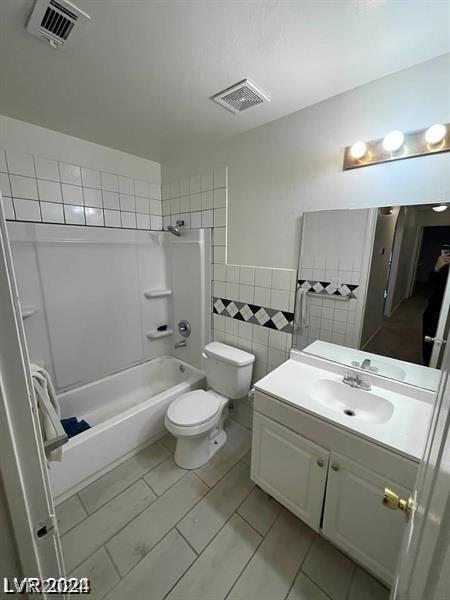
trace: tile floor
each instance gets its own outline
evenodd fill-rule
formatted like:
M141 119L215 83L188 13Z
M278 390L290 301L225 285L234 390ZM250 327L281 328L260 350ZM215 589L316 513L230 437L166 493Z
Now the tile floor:
M90 577L93 590L90 598L113 600L223 600L388 600L389 593L382 585L254 485L249 476L250 431L229 420L227 444L207 465L193 472L182 471L173 462L174 438L168 435L93 483L57 507L57 511L67 572L74 576Z

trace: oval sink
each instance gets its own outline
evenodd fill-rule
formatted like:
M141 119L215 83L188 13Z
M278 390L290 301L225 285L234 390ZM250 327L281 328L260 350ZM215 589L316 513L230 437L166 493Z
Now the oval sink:
M352 387L343 383L337 381L325 379L320 379L313 384L311 388L311 398L323 405L339 413L352 418L368 422L381 423L388 421L392 415L394 408L392 403L378 395L371 392Z

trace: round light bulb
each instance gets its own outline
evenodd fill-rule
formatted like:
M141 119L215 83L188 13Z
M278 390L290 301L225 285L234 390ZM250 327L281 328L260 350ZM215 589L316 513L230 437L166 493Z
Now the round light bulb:
M441 124L435 124L427 129L425 133L425 139L428 144L433 145L440 143L444 138L446 134L446 127Z
M404 134L398 130L394 130L389 133L384 137L383 142L383 147L386 151L390 152L394 152L400 149L404 142Z
M433 206L433 210L436 212L442 212L446 210L447 210L448 206L445 204L441 204L439 205Z
M359 141L358 141L351 146L350 153L353 159L360 159L364 157L366 155L367 151L367 147L366 143Z

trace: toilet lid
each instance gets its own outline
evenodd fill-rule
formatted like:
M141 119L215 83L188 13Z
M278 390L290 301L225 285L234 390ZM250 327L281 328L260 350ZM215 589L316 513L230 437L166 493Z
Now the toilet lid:
M220 408L220 400L212 394L203 390L196 390L181 396L172 402L169 407L167 412L167 416L170 421L176 425L183 426L190 426L199 425L206 422L216 415Z

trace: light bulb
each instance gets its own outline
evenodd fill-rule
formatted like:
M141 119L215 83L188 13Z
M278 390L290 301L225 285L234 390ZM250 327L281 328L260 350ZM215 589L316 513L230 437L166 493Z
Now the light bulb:
M367 147L366 143L359 141L358 141L351 146L350 153L353 159L360 159L364 157L366 155L367 151Z
M447 210L448 206L445 204L441 204L432 207L435 212L442 212L446 210Z
M390 152L394 152L400 149L403 144L404 140L404 134L398 130L394 130L389 133L384 137L383 142L383 147L386 151Z
M425 133L425 139L428 144L433 145L440 143L444 138L446 134L446 127L441 124L435 124L427 129Z

